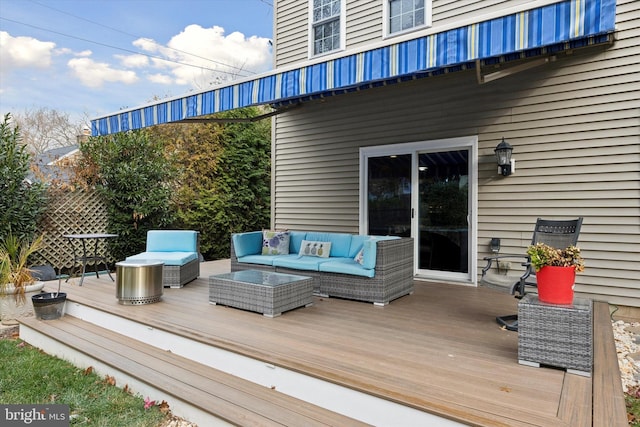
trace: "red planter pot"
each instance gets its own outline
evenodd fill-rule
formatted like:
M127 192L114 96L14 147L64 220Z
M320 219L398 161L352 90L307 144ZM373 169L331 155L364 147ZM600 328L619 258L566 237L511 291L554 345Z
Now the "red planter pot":
M546 266L540 269L536 274L538 291L538 299L543 302L555 304L563 304L565 305L573 303L575 276L575 267L568 267Z

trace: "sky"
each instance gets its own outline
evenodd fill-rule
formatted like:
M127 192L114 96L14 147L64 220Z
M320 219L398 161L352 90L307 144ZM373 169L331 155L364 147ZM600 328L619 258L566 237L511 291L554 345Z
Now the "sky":
M0 114L20 114L41 108L51 109L68 115L74 124L85 117L90 119L148 103L156 99L179 96L195 91L205 90L218 84L272 70L273 0L0 0Z

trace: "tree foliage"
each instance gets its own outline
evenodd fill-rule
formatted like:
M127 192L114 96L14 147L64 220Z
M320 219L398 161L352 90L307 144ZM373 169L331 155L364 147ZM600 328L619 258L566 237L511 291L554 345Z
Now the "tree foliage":
M16 123L20 126L24 143L29 151L35 154L40 154L50 149L70 146L76 143L76 137L81 134L83 125L79 123L73 124L68 113L60 112L54 109L43 107L36 109L26 110L22 113L16 114L14 118Z
M22 140L19 126L11 126L11 114L6 114L0 126L0 240L11 234L21 239L31 239L35 233L38 219L46 207L45 186L39 182L29 182L27 178L30 166L30 156Z
M268 227L270 214L270 120L262 120L248 123L234 123L182 124L168 125L152 128L150 132L167 142L167 149L175 154L179 175L179 186L173 199L177 209L177 227L200 231L200 249L206 259L228 258L230 233ZM263 112L257 108L246 108L216 115L220 119L237 119L255 117Z
M107 201L109 224L109 231L120 236L112 244L112 254L118 259L143 251L145 247L147 231L151 229L167 228L173 222L173 212L170 202L173 174L170 160L165 156L162 141L150 137L146 131L130 131L103 137L93 137L80 144L80 149L83 154L79 162L77 173L89 184L94 186Z

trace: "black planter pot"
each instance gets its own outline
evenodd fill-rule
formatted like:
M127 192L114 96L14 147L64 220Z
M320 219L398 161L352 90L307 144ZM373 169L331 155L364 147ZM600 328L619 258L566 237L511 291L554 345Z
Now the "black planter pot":
M59 319L64 313L64 309L67 293L46 293L44 292L39 294L32 296L32 301L36 318L43 320Z

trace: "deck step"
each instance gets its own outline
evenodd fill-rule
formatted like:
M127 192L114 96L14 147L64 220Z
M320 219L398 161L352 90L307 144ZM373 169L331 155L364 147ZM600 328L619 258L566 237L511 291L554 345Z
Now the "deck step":
M367 425L358 421L255 383L251 382L103 328L66 314L62 319L46 321L29 318L21 319L20 334L22 339L48 353L68 360L82 368L93 367L98 374L113 376L120 387L126 386L133 392L158 401L166 400L175 415L182 416L203 426L229 423L242 426L293 425L322 426Z

